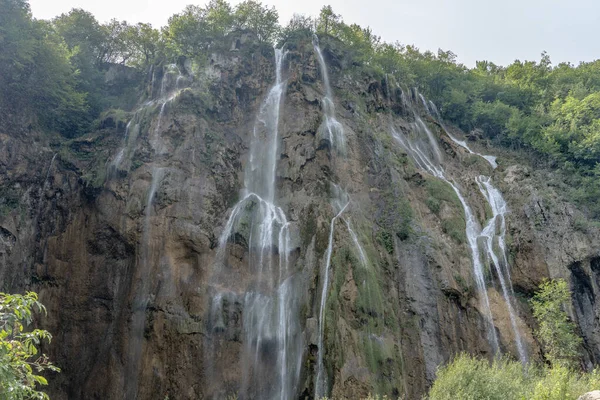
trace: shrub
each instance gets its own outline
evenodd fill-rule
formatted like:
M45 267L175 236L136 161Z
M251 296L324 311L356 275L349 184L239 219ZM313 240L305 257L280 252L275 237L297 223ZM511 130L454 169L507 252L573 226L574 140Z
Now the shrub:
M523 372L523 366L518 362L502 359L491 362L468 355L463 354L456 357L453 362L439 369L436 380L429 393L429 400L452 400L456 399L469 400L483 399L494 400L502 400L527 398L531 387L530 379Z
M0 293L0 399L14 400L21 399L49 399L46 394L37 390L37 385L47 385L47 380L39 374L45 370L58 371L60 370L50 363L45 355L38 353L38 347L42 340L51 340L51 334L44 330L35 329L29 332L26 328L32 323L34 310L45 312L45 308L37 299L37 294L29 292L25 295L11 295Z

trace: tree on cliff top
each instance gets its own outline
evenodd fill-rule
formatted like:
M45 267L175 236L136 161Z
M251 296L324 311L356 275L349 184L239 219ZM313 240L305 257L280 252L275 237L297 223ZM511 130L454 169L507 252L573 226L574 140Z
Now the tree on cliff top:
M35 329L29 332L24 329L32 323L34 311L45 312L45 308L38 300L37 294L29 292L24 295L11 295L0 293L0 399L48 399L48 395L36 389L38 385L47 385L47 380L42 376L38 374L46 370L59 371L59 369L50 363L45 355L38 353L38 347L43 340L51 341L51 334L44 330Z

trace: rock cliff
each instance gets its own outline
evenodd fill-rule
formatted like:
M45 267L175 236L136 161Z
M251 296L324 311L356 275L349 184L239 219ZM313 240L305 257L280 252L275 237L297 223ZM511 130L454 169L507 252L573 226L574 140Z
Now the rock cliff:
M4 291L36 290L49 312L40 322L55 338L45 349L63 370L51 379L50 395L56 399L135 399L256 398L314 398L316 385L332 398L357 398L373 393L419 399L434 378L436 367L462 350L493 357L495 350L486 333L491 328L501 351L519 357L514 331L518 330L529 358L540 358L539 346L531 334L534 325L527 301L543 277L562 277L569 281L574 294L571 314L584 336L587 364L600 363L600 309L595 299L600 293L600 232L580 211L561 197L561 183L548 170L532 168L525 156L478 141L468 142L469 151L454 140L466 135L438 120L418 94L376 75L350 73L350 58L330 42L321 43L325 72L310 36L287 46L279 66L272 49L237 38L230 52L214 54L200 72L192 76L183 65L158 68L144 84L146 97L130 114L106 116L96 131L70 141L19 127L0 127L0 276ZM501 277L483 255L485 296L478 290L463 205L451 186L457 187L481 229L494 214L477 182L481 175L489 176L506 201L506 252L513 321L503 293ZM447 182L421 167L392 132L413 137L416 122L422 121L440 149L439 162ZM253 190L256 159L274 156L272 200ZM345 147L333 140L330 116L344 136ZM278 81L282 92L276 103L266 101ZM496 169L476 153L497 155ZM277 105L277 125L269 123L273 104ZM273 212L271 230L264 231L267 212ZM332 94L325 87L327 71ZM489 313L481 300L488 298ZM272 236L257 239L257 232Z

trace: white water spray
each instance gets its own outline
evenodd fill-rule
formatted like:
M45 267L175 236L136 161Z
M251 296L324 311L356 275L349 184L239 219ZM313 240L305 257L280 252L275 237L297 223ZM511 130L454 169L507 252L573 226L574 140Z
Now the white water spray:
M325 321L324 316L327 299L327 295L329 287L329 280L331 260L333 249L333 243L335 228L335 223L345 210L349 204L348 196L336 185L332 185L334 195L332 199L332 205L335 215L331 220L327 251L326 252L325 263L321 275L323 278L319 314L318 348L316 372L315 385L315 399L320 399L327 395L328 389L328 381L324 365L324 329Z
M227 247L234 235L245 230L248 250L248 267L254 277L243 295L243 316L244 348L241 360L243 373L239 396L267 399L291 399L297 394L301 367L302 351L302 337L297 315L298 303L296 285L297 280L290 268L290 225L283 210L275 204L276 170L279 152L279 119L286 83L282 78L282 66L287 52L275 48L276 80L260 108L252 134L249 156L245 171L245 185L243 198L233 209L219 240L219 249L217 254L218 270L227 271ZM213 314L219 314L221 296L219 291L213 299ZM226 273L218 275L212 283L217 287L223 287Z
M506 246L505 242L506 228L505 215L508 209L500 191L492 185L491 177L479 176L476 180L481 193L486 199L492 210L492 215L481 232L478 240L484 244L483 249L486 258L494 268L498 277L511 322L511 326L515 337L515 343L520 360L525 365L528 361L528 356L517 323L517 318L514 307L514 292L510 275L510 268L506 255ZM497 165L495 156L483 155L471 150L465 141L461 141L454 137L444 126L438 110L434 103L429 100L429 110L438 121L450 139L460 146L466 149L469 153L477 155L487 160L495 170Z
M330 144L333 148L337 149L340 154L345 154L346 150L345 137L344 129L341 123L335 118L335 107L333 97L333 93L330 84L327 68L321 49L320 49L318 37L314 34L313 39L313 46L316 53L320 67L322 77L326 92L322 100L322 103L324 119L318 130L319 138L328 140Z
M432 133L418 115L414 113L415 121L412 125L411 134L415 137L409 137L397 131L392 126L392 135L421 169L446 182L453 188L463 207L465 216L466 228L466 234L470 249L475 280L482 303L482 313L486 321L488 341L496 354L499 350L499 343L495 329L485 282L483 267L477 242L480 228L472 211L456 184L448 179L443 168L431 155L441 157L441 152Z
M514 335L515 335L515 342L520 359L523 364L527 364L528 358L526 350L521 337L513 304L514 292L511 281L509 265L506 256L506 246L505 242L506 226L505 215L507 212L507 205L499 190L493 186L489 177L481 176L477 178L478 187L488 202L492 210L492 216L487 223L480 235L484 242L484 249L488 259L494 267L500 283L504 299L507 306ZM498 249L495 249L495 244Z

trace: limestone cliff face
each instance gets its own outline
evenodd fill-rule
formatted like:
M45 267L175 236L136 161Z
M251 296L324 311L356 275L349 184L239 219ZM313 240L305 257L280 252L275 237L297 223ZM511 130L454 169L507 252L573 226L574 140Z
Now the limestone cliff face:
M56 339L45 349L64 371L51 379L50 392L54 399L189 398L260 397L271 383L267 365L278 357L272 353L276 341L258 344L260 363L245 361L245 295L258 276L250 267L250 231L240 228L228 239L224 259L228 276L223 277L219 239L243 191L251 144L264 98L275 81L274 51L239 39L231 52L213 55L204 71L192 77L180 67L180 79L173 80L167 67L158 76L166 85L148 83L149 100L122 123L108 120L91 134L68 142L32 132L0 128L0 276L4 290L38 290L49 315L40 322ZM318 132L324 118L322 74L309 37L289 48L281 69L285 85L279 120L275 202L290 223L288 276L295 278L293 316L298 328L298 372L290 397L313 398L318 350L322 351L329 392L333 398L357 398L371 392L419 399L434 378L436 367L461 350L492 356L493 350L485 335L486 320L476 288L465 230L464 212L448 186L419 168L392 138L391 127L408 132L414 119L395 84L371 77L347 73L347 58L332 46L322 45L335 97L336 118L344 128L347 149L342 157ZM539 347L531 335L533 323L526 300L544 277L564 277L572 283L573 315L584 334L587 364L600 362L600 326L596 296L600 295L600 234L575 207L560 198L560 188L549 186L548 172L534 170L515 154L474 142L469 145L499 157L497 169L455 144L438 122L419 111L441 147L446 173L461 189L481 225L491 213L475 181L480 174L490 175L508 203L508 253L518 326L531 359L540 357ZM497 276L491 271L486 277L490 307L501 350L517 356L511 322ZM330 227L334 226L328 292L323 321L319 314ZM333 186L342 188L350 200L343 214L331 224L336 211L331 204ZM318 348L319 322L324 322L323 349ZM260 364L265 371L246 371ZM281 248L273 246L273 255L278 257Z

